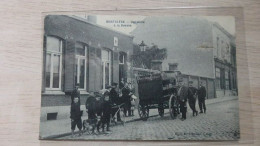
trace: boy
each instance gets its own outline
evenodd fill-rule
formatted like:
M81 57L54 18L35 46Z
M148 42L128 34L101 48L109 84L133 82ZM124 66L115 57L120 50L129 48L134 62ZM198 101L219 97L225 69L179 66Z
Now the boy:
M82 113L80 109L79 97L74 97L73 102L71 105L70 115L71 121L71 127L72 133L72 137L74 137L74 131L76 126L76 124L80 132L79 135L79 137L82 133L81 128L82 130L82 121L81 119Z
M102 111L102 132L104 132L104 128L105 124L107 125L106 129L109 133L110 129L109 127L110 125L110 116L111 112L110 114L112 108L111 105L111 103L109 97L109 93L107 90L104 94L104 99Z

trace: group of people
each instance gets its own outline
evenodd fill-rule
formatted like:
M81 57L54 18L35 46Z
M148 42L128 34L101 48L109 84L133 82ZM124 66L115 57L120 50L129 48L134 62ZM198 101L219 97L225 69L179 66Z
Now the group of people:
M102 132L105 132L105 126L107 132L111 131L110 128L110 118L113 117L112 121L118 122L122 122L120 114L121 108L123 106L123 110L124 116L133 116L134 112L131 101L134 100L132 94L131 90L128 84L129 83L122 84L120 89L118 92L117 87L118 83L112 83L112 85L103 90L100 90L100 92L90 93L89 97L87 99L85 104L87 113L88 115L88 119L82 121L81 116L82 118L83 111L80 110L80 93L78 89L78 84L76 84L74 89L71 94L71 108L70 112L71 124L72 137L74 137L74 131L76 127L77 126L79 130L79 135L81 135L83 131L82 132L82 128L85 129L87 124L88 125L92 125L92 132L93 134L96 127L97 132L101 134L100 127L102 128Z
M179 99L180 109L181 114L182 112L182 116L181 120L186 120L187 106L187 101L193 113L193 116L197 116L198 115L198 111L196 109L196 101L198 97L198 102L200 110L200 113L206 113L206 107L205 103L206 95L206 89L204 85L203 87L203 82L200 82L199 88L197 89L191 85L194 83L191 80L189 83L189 87L185 86L184 82L180 82L180 87L177 94Z

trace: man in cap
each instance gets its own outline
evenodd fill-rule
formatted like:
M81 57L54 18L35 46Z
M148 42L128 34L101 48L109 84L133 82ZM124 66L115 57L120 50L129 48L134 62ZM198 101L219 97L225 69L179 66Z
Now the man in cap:
M188 96L189 105L193 112L193 116L198 115L198 111L196 109L196 105L195 107L196 103L197 90L194 86L193 88L193 81L189 81Z
M206 89L203 85L203 82L200 82L200 86L198 90L198 102L200 110L200 113L203 113L203 110L201 109L204 109L204 113L206 113L206 107L205 103L206 95Z
M119 95L117 91L116 90L118 84L116 83L112 83L112 86L109 88L111 88L109 93L109 97L112 104L117 105L121 104L122 101L121 100L119 97ZM120 122L122 121L120 116L120 112L117 112L117 121ZM112 112L114 118L114 115L116 111L116 110Z
M180 88L179 88L177 93L179 100L180 108L181 114L182 112L182 116L181 120L183 120L181 121L186 120L187 104L188 89L185 85L183 81L184 80L180 80Z

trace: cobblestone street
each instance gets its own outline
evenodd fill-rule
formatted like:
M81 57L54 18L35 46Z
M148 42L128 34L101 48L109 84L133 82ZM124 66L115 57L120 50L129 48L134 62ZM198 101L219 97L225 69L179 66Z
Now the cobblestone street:
M211 104L207 106L207 114L200 114L196 117L193 117L191 112L189 109L187 115L187 120L181 121L179 118L175 120L171 120L169 113L166 113L163 118L158 116L149 118L147 121L138 121L127 123L126 122L125 126L120 125L111 127L112 132L110 134L90 135L84 134L79 137L75 137L72 139L84 139L86 140L91 139L118 140L235 140L239 138L239 133L238 100L232 100L230 101L222 102ZM69 135L59 139L71 139Z

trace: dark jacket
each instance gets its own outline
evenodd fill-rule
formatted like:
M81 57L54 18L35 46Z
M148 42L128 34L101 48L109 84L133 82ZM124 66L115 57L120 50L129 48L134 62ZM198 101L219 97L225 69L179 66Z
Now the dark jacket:
M110 91L109 96L110 99L113 104L119 104L120 102L119 96L117 92L113 87Z
M204 86L201 86L198 90L198 99L200 99L205 100L206 94L206 90Z
M123 88L122 91L122 97L124 101L124 103L128 104L131 103L131 96L129 95L130 93L130 89L128 88Z
M187 101L188 92L188 88L185 86L183 86L179 88L178 92L179 100L182 101Z
M102 111L103 111L103 116L110 116L112 108L111 103L110 101L105 101L104 99Z
M198 90L194 87L189 87L188 90L188 99L191 100L195 100L197 99L193 97L196 95L197 91Z
M82 113L80 109L80 103L79 102L77 103L72 103L71 106L70 114L70 118L74 120L80 119L82 115Z
M95 106L96 113L98 116L102 116L103 108L103 106L104 102L102 98L100 100L96 100L96 105L95 103L96 108Z

